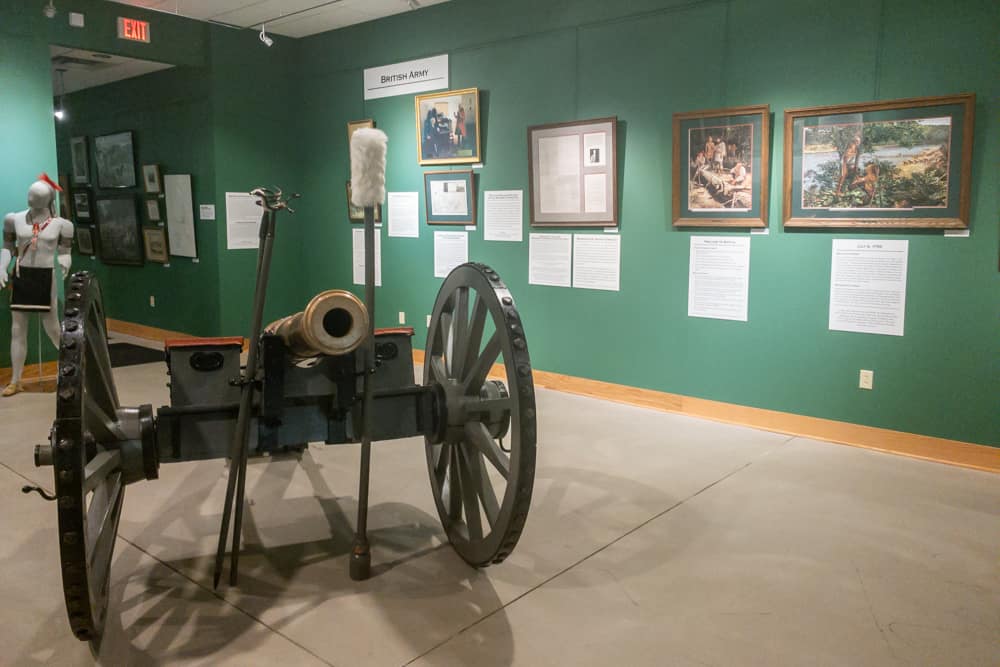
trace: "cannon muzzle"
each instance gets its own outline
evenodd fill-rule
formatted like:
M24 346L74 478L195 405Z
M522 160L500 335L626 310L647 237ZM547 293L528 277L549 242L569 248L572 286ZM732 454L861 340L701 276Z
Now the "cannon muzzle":
M267 332L280 336L290 351L297 357L308 358L324 355L333 356L346 354L354 350L365 340L368 330L368 313L364 304L353 293L343 290L329 290L316 295L302 311L278 320L267 327Z

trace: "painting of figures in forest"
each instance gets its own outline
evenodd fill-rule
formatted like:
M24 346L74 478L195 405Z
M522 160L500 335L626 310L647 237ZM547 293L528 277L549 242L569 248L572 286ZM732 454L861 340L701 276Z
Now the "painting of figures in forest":
M673 187L672 202L674 226L745 227L766 227L767 221L768 158L770 112L766 105L679 113L673 115Z
M954 95L847 104L786 110L784 114L783 218L785 227L839 227L964 229L969 225L975 94Z
M753 126L749 124L689 129L689 167L688 207L692 212L724 208L736 211L748 211L752 208L753 176L751 159L753 144Z
M950 116L891 121L816 125L803 128L802 149L802 209L891 209L944 208L948 207L948 188L952 125Z

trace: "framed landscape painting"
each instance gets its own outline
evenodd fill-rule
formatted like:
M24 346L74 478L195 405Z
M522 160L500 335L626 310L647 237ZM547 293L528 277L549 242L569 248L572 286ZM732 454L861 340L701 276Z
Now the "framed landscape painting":
M784 223L785 227L918 228L967 228L969 212L975 95L965 94L943 97L931 97L789 110L785 111L784 202Z
M142 265L144 258L143 246L136 200L133 195L98 196L95 201L97 220L98 248L102 262L110 264Z
M94 151L98 184L100 188L130 188L136 186L136 174L132 132L122 132L114 134L94 137Z
M760 105L727 109L678 113L673 116L672 216L674 227L766 227L768 223L770 112L768 105Z
M481 161L480 147L480 134L479 93L477 87L415 96L415 103L418 161L420 165L477 163Z
M72 175L73 183L77 185L88 185L90 181L89 170L89 165L88 144L86 136L71 137L70 143L71 151Z

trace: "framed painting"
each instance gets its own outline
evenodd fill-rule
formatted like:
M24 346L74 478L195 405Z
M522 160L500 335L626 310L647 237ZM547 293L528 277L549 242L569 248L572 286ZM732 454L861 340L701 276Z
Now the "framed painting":
M58 182L61 190L58 194L59 208L59 216L65 219L72 219L70 184L70 175L67 173L60 173L58 176Z
M350 147L351 138L356 130L364 128L375 128L375 121L372 119L362 119L364 120L349 121L347 124L347 131L348 147Z
M160 168L158 164L142 165L143 181L144 189L147 194L160 194L163 190L162 181L160 172Z
M149 222L158 222L162 221L159 200L156 198L149 198L145 200L146 208L146 217Z
M464 170L440 171L424 172L426 219L427 224L454 225L467 225L476 223L476 197L473 172L469 169Z
M975 98L974 93L950 96L921 98L786 110L784 134L784 225L788 227L875 228L967 228L969 223L970 190Z
M148 261L156 263L165 264L169 263L169 256L165 231L161 228L142 228L143 235L145 258Z
M673 115L672 215L674 227L768 227L770 112L768 104L725 109L679 113Z
M112 189L117 188L130 188L136 186L136 175L132 132L122 132L113 134L94 137L94 151L98 184L100 188Z
M346 181L346 194L348 209L348 217L352 222L364 223L364 207L355 206L352 202L352 191L351 180ZM375 206L374 217L375 223L382 223L382 205Z
M530 222L531 226L573 226L614 227L618 226L617 191L617 117L541 125L528 128Z
M102 261L109 264L142 265L144 257L143 247L140 231L140 224L136 199L133 195L104 195L95 198L95 206L97 222L98 246Z
M87 225L79 225L74 231L74 235L76 240L79 253L91 256L95 254L92 230L91 226Z
M72 193L73 209L74 217L76 221L84 221L88 222L93 221L91 199L91 194L89 189L74 189Z
M418 153L418 164L423 165L464 164L481 162L481 147L479 101L479 92L477 88L463 89L415 96L416 130Z
M86 136L78 136L70 138L70 146L72 170L72 180L75 185L90 185L89 166L89 156L88 145Z

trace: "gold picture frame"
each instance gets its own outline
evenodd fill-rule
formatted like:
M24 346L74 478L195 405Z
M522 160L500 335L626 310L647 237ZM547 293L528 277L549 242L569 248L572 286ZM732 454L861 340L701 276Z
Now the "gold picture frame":
M366 129L371 129L375 128L375 121L372 119L364 119L360 120L350 121L347 124L347 133L348 147L350 146L352 135L359 129L368 128Z
M868 228L920 228L965 229L969 221L975 94L964 94L793 109L784 111L784 144L783 220L785 227Z
M479 88L467 88L414 96L418 161L419 165L472 164L481 162L481 146Z

